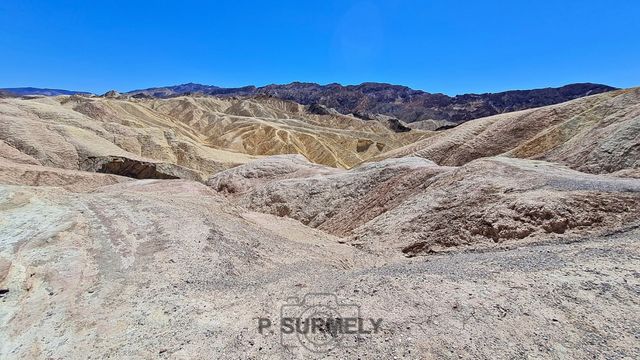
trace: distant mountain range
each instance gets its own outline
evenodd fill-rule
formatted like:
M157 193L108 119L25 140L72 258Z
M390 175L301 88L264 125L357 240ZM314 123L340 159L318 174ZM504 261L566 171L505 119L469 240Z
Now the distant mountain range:
M441 120L457 123L497 114L555 104L590 95L616 90L616 88L601 84L583 83L572 84L557 88L548 88L528 90L516 90L497 93L471 94L452 96L415 90L405 86L369 82L358 85L350 85L344 86L336 83L325 85L310 83L293 82L285 85L269 85L261 87L250 86L235 88L227 88L191 83L181 85L134 90L125 94L130 96L164 98L187 95L234 96L248 96L265 95L293 101L306 105L318 104L334 109L344 114L353 114L362 118L370 118L375 114L382 114L394 117L409 123L426 120ZM71 95L83 92L52 89L22 88L9 88L4 90L17 95Z
M262 87L223 88L192 83L175 86L137 90L126 93L130 95L145 95L155 97L169 97L187 94L198 94L224 96L266 95L297 102L305 105L320 104L346 114L351 113L359 117L368 118L373 114L382 114L392 116L409 123L424 120L444 120L457 123L482 117L508 112L555 104L585 96L615 90L616 88L599 84L584 83L567 85L559 88L549 88L530 90L519 90L496 93L459 95L453 97L442 94L434 94L402 86L380 83L367 83L344 86L338 84L318 85L320 84L295 82L284 85L269 85Z
M4 88L0 89L0 92L7 94L10 94L18 96L38 95L47 96L72 95L81 94L91 94L90 92L78 91L74 91L59 89L38 88L32 87L23 87L19 88Z
M159 87L135 90L125 93L128 95L144 95L159 98L164 98L187 95L196 94L216 96L223 96L225 95L234 96L253 95L259 93L258 89L263 89L252 86L248 86L236 88L224 88L215 86L192 83L188 83L174 86Z

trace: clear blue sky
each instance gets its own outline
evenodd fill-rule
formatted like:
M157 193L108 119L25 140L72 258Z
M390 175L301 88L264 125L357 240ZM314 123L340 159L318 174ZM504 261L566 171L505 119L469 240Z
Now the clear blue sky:
M299 81L351 84L372 81L400 84L427 91L453 94L555 86L576 82L598 82L620 87L640 86L640 0L527 1L332 1L136 1L0 0L0 87L36 86L102 92L111 89L122 90L194 82L228 87Z

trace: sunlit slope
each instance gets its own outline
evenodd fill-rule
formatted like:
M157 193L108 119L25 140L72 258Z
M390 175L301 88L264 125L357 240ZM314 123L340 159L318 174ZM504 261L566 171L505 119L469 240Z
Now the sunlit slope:
M468 122L455 128L439 132L426 139L381 155L378 159L407 156L417 156L429 159L441 165L459 166L478 158L497 155L542 160L561 163L577 170L594 173L606 173L628 168L636 168L640 166L640 87L595 95L551 106L488 117Z
M335 167L350 167L385 151L405 145L423 136L424 132L395 133L382 123L338 115L317 115L309 113L303 105L266 97L246 99L228 99L183 97L163 100L125 97L105 98L71 96L28 99L0 99L0 139L7 147L34 159L38 164L60 168L98 171L114 161L124 159L151 164L164 164L172 176L202 180L214 173L266 155L283 154L301 154L311 161ZM140 170L128 169L129 174Z

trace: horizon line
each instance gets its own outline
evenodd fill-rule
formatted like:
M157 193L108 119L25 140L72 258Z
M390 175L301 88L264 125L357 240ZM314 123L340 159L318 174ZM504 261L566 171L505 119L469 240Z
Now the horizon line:
M10 91L12 89L31 89L55 91L63 91L96 95L104 94L110 91L116 91L123 94L127 94L136 91L142 91L152 89L158 89L188 85L196 85L212 87L216 87L222 89L238 89L250 87L259 88L263 88L269 86L279 86L295 84L307 84L323 86L336 85L347 87L360 86L366 84L377 84L404 87L413 90L435 95L444 95L452 97L463 95L474 95L493 94L514 91L526 91L548 89L556 89L571 85L583 84L587 84L607 86L616 89L624 89L636 87L637 86L622 87L606 84L586 81L566 83L558 86L549 86L529 88L513 88L499 91L477 92L470 92L458 94L449 94L442 92L432 92L421 89L413 88L409 86L385 82L367 81L357 84L342 84L338 82L332 82L323 84L314 82L300 81L296 80L288 83L270 83L263 85L255 85L255 84L239 86L231 86L227 87L195 82L188 82L170 85L146 87L123 91L114 88L103 92L96 92L81 90L72 90L67 88L55 87L21 86L1 87L0 90Z

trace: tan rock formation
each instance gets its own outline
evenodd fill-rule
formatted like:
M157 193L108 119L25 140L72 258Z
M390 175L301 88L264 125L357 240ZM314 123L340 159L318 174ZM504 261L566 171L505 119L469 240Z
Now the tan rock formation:
M500 157L475 160L461 167L441 167L427 160L409 157L369 163L353 169L329 175L282 179L269 175L263 177L263 182L251 177L252 191L245 189L249 179L244 179L238 174L256 174L252 163L217 174L208 182L225 189L246 185L239 197L234 197L240 205L253 210L295 219L306 225L343 237L344 241L377 253L402 252L411 255L442 250L463 245L485 246L503 242L529 242L550 236L555 238L596 233L637 223L640 213L640 181L609 176L599 176L582 173L560 166L543 162Z
M402 148L383 154L376 159L406 156L417 156L427 158L441 165L459 166L478 158L503 154L507 156L542 160L561 163L578 170L593 173L606 173L628 168L640 168L640 129L640 87L591 96L552 106L493 116L467 122L453 129L439 132L428 138Z
M310 114L305 106L272 98L228 99L185 97L162 100L119 96L111 98L67 97L0 100L0 359L62 358L285 358L638 358L637 328L640 318L637 297L640 251L639 88L593 96L554 106L481 119L439 132L408 131L396 133L381 121L365 121L346 116ZM295 338L297 346L284 347L277 326L261 335L256 322L260 317L279 322L282 306L311 293L331 293L341 302L358 305L363 318L382 318L381 332L363 335L354 347L335 347L322 354L310 352Z
M93 98L79 96L29 99L0 99L0 138L2 149L11 148L12 156L29 157L43 165L68 169L90 170L86 163L98 158L120 158L130 162L151 163L166 167L180 167L195 174L187 178L206 178L219 171L244 163L263 155L300 154L315 162L337 167L350 167L373 156L409 143L423 136L423 132L396 133L377 122L369 122L341 115L314 115L298 104L266 97L247 99L226 99L185 97L162 100L139 99L109 96ZM362 143L375 144L363 148Z

